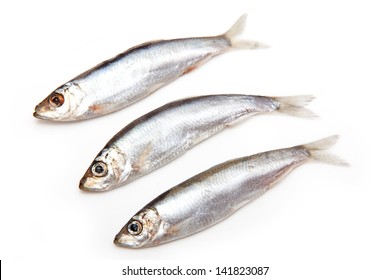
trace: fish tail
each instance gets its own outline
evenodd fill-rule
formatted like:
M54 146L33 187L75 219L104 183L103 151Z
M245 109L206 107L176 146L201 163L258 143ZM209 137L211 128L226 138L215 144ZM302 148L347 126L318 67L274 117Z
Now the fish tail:
M315 97L312 95L301 95L299 96L276 97L272 98L280 103L277 112L288 114L294 116L305 118L315 118L319 117L310 110L304 107L307 106Z
M316 160L320 161L334 165L345 166L349 166L349 164L344 160L326 150L336 144L339 138L339 136L337 135L333 135L328 137L306 144L302 146L307 149L310 153L310 157Z
M229 30L222 35L224 37L229 40L231 46L234 48L252 49L259 48L267 48L268 46L262 43L256 41L240 40L236 39L237 36L241 34L244 30L247 16L246 14L243 14L232 26Z

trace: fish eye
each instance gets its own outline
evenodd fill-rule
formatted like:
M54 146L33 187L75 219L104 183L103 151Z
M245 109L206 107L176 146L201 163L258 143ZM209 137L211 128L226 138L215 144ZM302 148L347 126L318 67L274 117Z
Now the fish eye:
M49 102L52 106L57 107L59 107L63 105L64 101L64 96L62 94L56 93L52 93L49 97Z
M143 228L141 223L138 221L135 220L130 223L129 222L128 228L128 232L132 235L137 235L141 233Z
M92 166L91 170L94 176L101 177L106 175L108 171L106 164L102 162L97 162Z

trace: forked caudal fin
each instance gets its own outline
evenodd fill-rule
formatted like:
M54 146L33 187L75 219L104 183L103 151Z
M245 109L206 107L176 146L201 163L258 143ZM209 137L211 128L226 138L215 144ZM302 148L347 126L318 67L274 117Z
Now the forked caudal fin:
M333 165L346 166L350 166L347 162L335 155L334 155L327 151L330 147L337 143L339 137L338 135L334 135L303 145L304 148L308 149L311 157L312 158L316 160L328 163Z
M314 98L314 96L310 95L301 95L299 96L276 97L272 98L279 102L279 107L277 111L276 112L287 114L298 117L307 118L315 118L318 116L304 106L307 106Z
M229 40L232 47L235 48L249 49L262 48L267 48L269 47L265 44L259 42L247 40L240 40L235 38L240 35L244 30L245 28L245 24L247 15L243 14L233 25L228 31L223 34L223 36Z

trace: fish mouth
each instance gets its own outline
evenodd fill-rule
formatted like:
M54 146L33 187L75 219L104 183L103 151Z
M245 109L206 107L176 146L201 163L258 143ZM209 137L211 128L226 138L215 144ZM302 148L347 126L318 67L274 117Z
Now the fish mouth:
M80 181L79 185L79 189L83 191L96 192L101 192L106 190L106 189L99 187L91 178L87 177L83 177Z
M50 120L53 118L50 118L50 106L47 101L46 99L45 99L37 105L35 107L33 115L36 118L46 120Z
M140 247L129 245L129 242L132 242L129 240L129 236L121 232L120 231L115 237L114 241L113 241L115 245L125 248L136 249L140 248Z
M117 234L114 239L114 241L113 241L115 245L122 247L127 247L122 243L120 242L121 236L119 236L123 234Z
M33 116L36 118L40 118L40 116L38 112L34 111Z
M39 119L46 120L50 120L50 118L48 118L48 117L41 114L36 110L33 114L34 117Z

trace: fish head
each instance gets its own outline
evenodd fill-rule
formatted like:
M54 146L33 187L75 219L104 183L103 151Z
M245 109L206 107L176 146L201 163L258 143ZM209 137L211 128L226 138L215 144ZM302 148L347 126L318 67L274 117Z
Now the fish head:
M83 177L80 181L79 188L86 191L106 191L120 186L129 176L131 172L131 164L127 161L126 156L120 149L115 146L110 146L102 150L94 160L85 173Z
M62 121L77 120L77 113L80 102L81 102L82 92L79 86L76 83L70 82L65 84L58 88L54 91L47 97L35 107L35 111L33 114L34 117L41 119L48 120Z
M163 224L160 216L155 208L150 207L146 207L140 211L130 219L116 236L114 240L114 243L119 246L136 249L137 248L148 247L158 245L161 235L163 231Z

